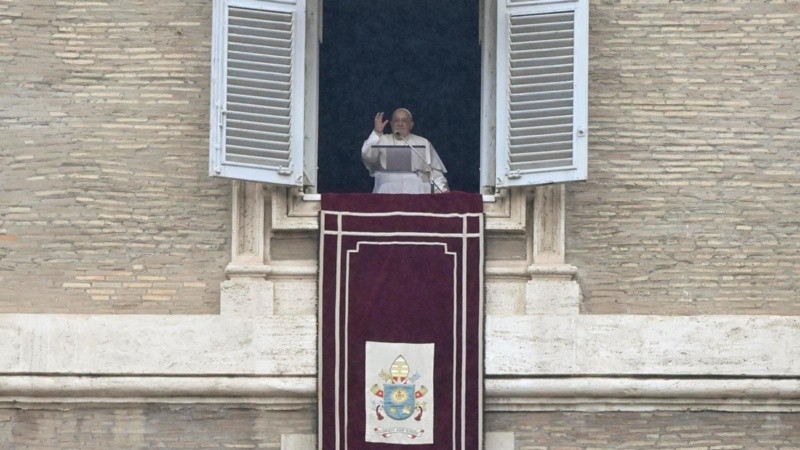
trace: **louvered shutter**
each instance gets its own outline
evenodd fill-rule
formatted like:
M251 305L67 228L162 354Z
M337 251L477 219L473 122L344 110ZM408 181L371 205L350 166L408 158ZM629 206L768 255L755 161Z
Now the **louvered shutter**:
M497 59L497 133L496 165L497 187L506 187L545 184L586 179L587 171L588 0L568 1L526 0L498 0Z
M210 175L284 185L302 186L303 181L305 0L217 0L214 4L212 55L211 129L210 136Z

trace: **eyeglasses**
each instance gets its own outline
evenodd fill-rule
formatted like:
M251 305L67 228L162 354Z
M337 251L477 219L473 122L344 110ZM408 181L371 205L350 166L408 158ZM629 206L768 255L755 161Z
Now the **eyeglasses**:
M407 124L412 122L411 121L410 119L394 119L393 118L392 123L403 123Z

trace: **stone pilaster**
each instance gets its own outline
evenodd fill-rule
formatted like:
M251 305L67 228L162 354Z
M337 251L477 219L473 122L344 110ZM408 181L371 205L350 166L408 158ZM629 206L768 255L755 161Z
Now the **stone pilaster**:
M536 187L534 191L531 218L531 228L529 232L531 259L532 260L526 271L530 277L526 289L525 313L541 315L577 315L579 311L580 290L578 284L574 279L577 269L565 263L565 188L563 184Z
M267 261L266 237L267 211L263 184L254 182L232 181L232 211L231 262L226 268L227 280L221 284L220 314L234 314L251 315L272 314L274 307L274 287L272 282L265 278L272 271Z

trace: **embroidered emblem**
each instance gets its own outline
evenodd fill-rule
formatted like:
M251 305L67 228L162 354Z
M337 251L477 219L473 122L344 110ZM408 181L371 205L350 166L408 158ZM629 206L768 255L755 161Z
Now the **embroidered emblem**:
M382 370L379 375L384 382L382 386L376 383L370 388L370 392L382 400L377 400L373 403L377 420L384 420L384 414L392 419L400 421L408 419L417 412L413 420L420 421L426 408L426 402L420 399L429 391L423 384L417 389L415 384L421 376L417 371L411 372L408 364L402 355L398 355L389 368L389 372ZM375 431L386 437L396 433L402 433L413 439L425 431L394 427L381 429L375 427Z

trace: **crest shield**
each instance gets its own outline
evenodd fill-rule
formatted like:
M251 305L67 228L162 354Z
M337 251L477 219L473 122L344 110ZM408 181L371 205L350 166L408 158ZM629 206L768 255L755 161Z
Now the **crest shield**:
M391 418L397 420L404 420L411 416L415 409L415 385L411 384L387 384L384 384L384 412Z

